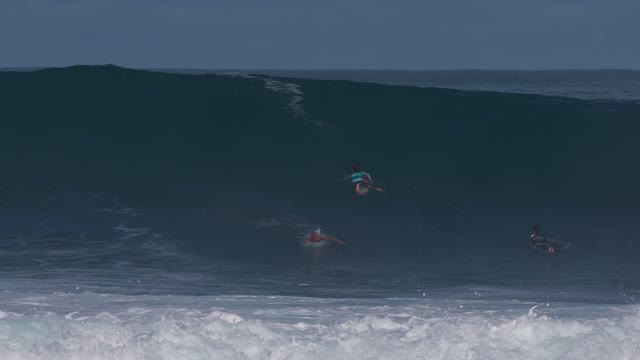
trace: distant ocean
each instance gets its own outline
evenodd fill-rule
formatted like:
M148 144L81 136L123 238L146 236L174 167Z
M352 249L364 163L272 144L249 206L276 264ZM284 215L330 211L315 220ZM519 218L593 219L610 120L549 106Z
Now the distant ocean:
M617 359L640 359L640 141L640 72L621 70L579 71L445 71L441 72L321 71L132 70L108 65L0 72L0 359ZM357 161L387 190L355 199L345 178ZM557 240L555 254L542 254L527 247L531 226L540 225L544 234ZM305 246L304 238L315 228L344 241L346 245Z
M591 100L629 100L640 101L640 70L603 69L599 70L543 70L529 71L507 70L465 70L431 71L357 70L245 70L244 73L293 78L329 80L344 80L405 86L449 88L453 89L560 96ZM185 70L167 69L161 71L197 74L220 74L237 73L237 70Z

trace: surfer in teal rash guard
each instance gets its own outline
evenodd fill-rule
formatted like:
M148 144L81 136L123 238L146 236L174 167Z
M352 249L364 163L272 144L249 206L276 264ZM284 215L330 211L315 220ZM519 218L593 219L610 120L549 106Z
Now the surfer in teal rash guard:
M373 181L371 177L367 172L363 171L360 164L357 163L352 166L351 182L353 186L354 194L357 196L363 196L367 194L370 189L382 192L383 190L373 185Z

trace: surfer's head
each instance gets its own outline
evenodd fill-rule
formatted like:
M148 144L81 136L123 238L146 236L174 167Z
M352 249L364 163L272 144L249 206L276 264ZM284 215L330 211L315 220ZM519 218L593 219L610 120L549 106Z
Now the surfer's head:
M319 229L315 230L313 230L307 239L309 241L314 241L312 242L319 241L321 236L320 233L321 230Z
M355 163L354 165L353 163L352 170L354 172L359 172L361 171L361 167L360 163Z
M532 235L537 236L539 236L541 232L540 227L537 225L536 225L532 227Z

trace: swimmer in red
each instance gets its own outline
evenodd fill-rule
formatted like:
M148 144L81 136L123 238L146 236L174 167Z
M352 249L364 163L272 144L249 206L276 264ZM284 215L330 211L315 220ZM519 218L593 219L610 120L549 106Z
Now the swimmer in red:
M319 229L317 230L313 230L309 236L305 239L305 243L310 244L321 243L319 242L330 241L335 242L339 244L344 244L344 242L340 240L330 236L323 235L321 234Z

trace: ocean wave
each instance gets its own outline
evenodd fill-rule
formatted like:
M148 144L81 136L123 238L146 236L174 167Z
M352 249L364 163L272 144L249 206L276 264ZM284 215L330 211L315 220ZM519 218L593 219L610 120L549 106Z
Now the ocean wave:
M538 311L527 311L526 304L494 304L485 309L469 304L446 307L428 302L398 305L390 301L377 304L359 304L349 301L262 297L204 299L179 297L138 299L134 297L112 299L101 295L102 311L90 312L91 304L83 302L97 296L85 293L69 304L67 313L41 305L29 305L36 310L20 313L3 310L0 314L0 355L4 359L318 359L473 359L635 359L640 351L640 317L637 307L602 307L587 311L583 308L556 309L552 306Z

